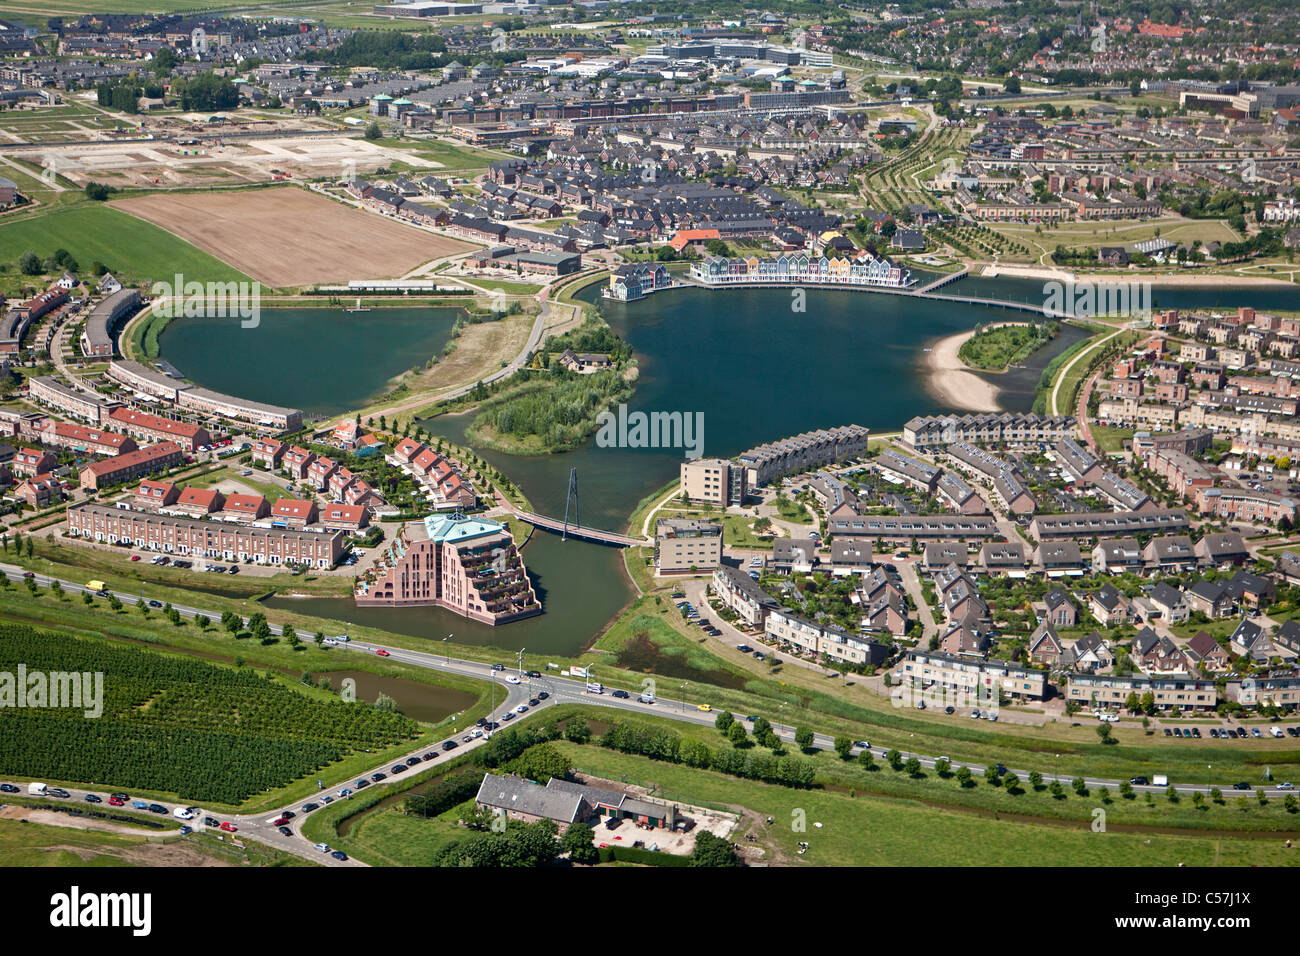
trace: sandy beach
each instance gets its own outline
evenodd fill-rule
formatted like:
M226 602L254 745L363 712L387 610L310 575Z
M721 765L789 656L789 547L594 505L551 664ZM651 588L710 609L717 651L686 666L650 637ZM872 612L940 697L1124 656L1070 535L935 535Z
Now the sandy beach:
M1170 274L1152 275L1139 271L1100 273L1076 273L1057 268L1008 265L995 266L984 266L980 272L981 277L1023 278L1075 282L1089 281L1094 283L1140 281L1155 287L1181 286L1194 287L1218 287L1295 286L1290 281L1273 277L1214 274Z
M957 355L961 345L975 334L976 330L972 329L928 343L929 351L923 355L926 387L936 397L954 409L977 412L995 412L1002 411L997 399L1000 389L966 367Z

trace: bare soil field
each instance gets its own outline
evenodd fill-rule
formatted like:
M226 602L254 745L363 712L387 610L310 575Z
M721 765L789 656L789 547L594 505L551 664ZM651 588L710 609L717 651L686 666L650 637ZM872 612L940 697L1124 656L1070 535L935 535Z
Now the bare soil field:
M361 279L396 278L427 261L475 248L469 244L437 236L293 187L237 192L152 195L116 201L112 205L175 234L274 289Z

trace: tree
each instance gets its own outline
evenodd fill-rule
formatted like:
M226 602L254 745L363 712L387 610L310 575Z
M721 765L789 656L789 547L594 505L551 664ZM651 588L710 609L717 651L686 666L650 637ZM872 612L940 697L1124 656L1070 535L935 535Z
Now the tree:
M206 630L211 623L210 619L207 615L199 613L201 614L196 614L194 621L197 628L201 630Z
M841 736L837 736L834 741L834 749L844 761L850 759L853 746L853 742L851 738Z
M863 749L858 756L859 763L866 769L870 770L874 769L874 757L872 753L869 749Z
M84 190L87 198L93 201L102 202L107 200L111 194L117 191L114 187L92 181L87 183Z
M944 757L940 757L935 764L935 772L941 777L946 777L950 771L951 767L950 761Z
M300 647L301 641L292 625L287 624L283 626L283 637L290 647L295 648Z
M728 739L735 745L738 746L748 741L748 735L742 723L734 720L727 732Z
M999 785L1000 777L996 766L991 764L986 766L984 773L984 777L989 784L995 786Z
M1085 779L1081 776L1072 779L1072 787L1078 796L1086 796L1088 791Z
M919 777L921 770L921 765L919 759L914 756L907 759L904 765L905 772L911 777Z
M812 749L814 740L814 734L812 730L805 727L796 728L795 739L796 743L802 750L807 751Z
M1031 787L1036 791L1042 787L1043 779L1041 772L1034 770L1029 773L1028 780Z
M1021 84L1019 79L1013 75L1008 77L1004 84L1004 89L1006 93L1017 94L1021 93Z
M1009 793L1016 792L1019 785L1019 777L1013 772L1008 771L1003 780L1004 789Z
M42 271L42 266L39 257L33 252L29 250L21 254L18 260L18 266L21 273L28 276L40 275Z
M1059 780L1053 780L1049 787L1049 791L1055 799L1063 799L1066 794L1063 786Z
M735 719L733 714L728 711L720 711L715 719L715 728L723 732L724 734L728 732Z
M366 128L363 136L368 140L374 141L382 138L382 132L380 126L376 121L372 121Z
M560 839L560 852L567 852L571 862L582 864L592 864L599 861L599 853L594 844L595 832L590 825L579 822L571 823Z
M692 866L703 867L737 867L741 865L732 843L705 830L698 834L690 859Z
M1108 744L1112 743L1111 727L1109 723L1104 723L1095 729L1103 744Z
M564 731L565 739L572 742L583 743L587 743L591 738L591 729L587 722L581 718L575 717L566 721Z
M963 765L957 769L955 776L962 788L966 788L970 786L972 782L972 773L968 766Z
M1133 787L1129 781L1121 781L1119 788L1121 796L1126 799L1132 799L1134 795Z
M900 770L903 765L903 761L901 753L896 749L890 749L886 755L886 759L891 768L896 771Z

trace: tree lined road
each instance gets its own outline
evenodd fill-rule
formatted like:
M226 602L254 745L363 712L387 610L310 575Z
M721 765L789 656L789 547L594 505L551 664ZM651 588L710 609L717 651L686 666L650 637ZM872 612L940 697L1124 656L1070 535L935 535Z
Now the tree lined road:
M387 660L497 683L504 695L488 717L498 721L501 714L529 700L538 689L546 689L551 698L529 711L521 720L559 703L580 703L640 714L651 714L700 726L713 727L718 714L682 700L660 697L652 704L641 703L635 696L616 698L608 694L587 693L587 681L548 673L539 678L523 677L518 685L505 681L511 670L495 671L490 665L427 651L418 651L355 640L337 646L339 650L373 654L382 646L390 652ZM339 861L310 847L299 833L305 815L298 812L303 804L313 800L307 797L266 812L224 817L239 826L239 833L314 862L338 866L367 865L357 860ZM388 773L393 764L432 750L437 754L431 766L484 744L487 735L444 754L438 741L382 763L345 780L335 779L320 792L324 795L352 785L356 778L382 771ZM25 571L21 567L0 563L0 569L8 578L21 582L28 573L43 588L56 579L64 591L79 594L89 590L78 583ZM269 823L287 809L299 814L289 825L295 835L287 838ZM795 740L796 728L771 721L774 732L795 753L800 752ZM917 754L899 750L902 761L916 758L923 769L933 770L943 756ZM1128 781L1084 777L1088 788L1107 787L1118 791ZM812 748L832 751L836 742L832 735L813 733ZM1180 794L1202 793L1208 796L1215 785L1176 783ZM1059 782L1069 787L1075 777L1068 774L1040 772L1045 785ZM217 612L172 604L185 617L203 614L216 621L221 617ZM987 767L976 763L953 761L950 769L965 765L975 777L984 773ZM1165 786L1131 785L1135 792L1164 793ZM884 762L891 748L870 746L872 756ZM1261 788L1270 796L1283 799L1290 791L1275 787ZM143 595L119 595L124 604L151 600ZM393 788L404 780L392 777L371 787ZM1030 771L1010 767L1022 782L1028 779ZM752 733L754 723L740 717L736 718ZM281 625L270 624L272 634L283 634ZM79 800L87 791L68 789ZM453 736L458 740L468 728L458 728ZM187 804L167 803L168 811ZM410 772L417 772L426 766L423 761ZM858 755L863 748L854 745L853 752Z

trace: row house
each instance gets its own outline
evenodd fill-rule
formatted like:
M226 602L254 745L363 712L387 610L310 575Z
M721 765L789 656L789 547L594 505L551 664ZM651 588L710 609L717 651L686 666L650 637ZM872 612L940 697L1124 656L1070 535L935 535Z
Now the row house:
M253 443L251 451L251 458L253 462L273 471L280 469L283 457L287 450L284 443L274 438L260 438Z
M259 564L277 565L291 563L324 569L334 567L343 555L344 535L238 526L217 522L157 514L95 504L82 504L68 509L66 519L69 536L111 544L127 544L164 553L209 558L230 562L249 560Z
M80 484L83 489L94 490L139 478L181 463L183 455L180 446L174 442L166 441L141 448L90 464L80 472Z
M211 444L211 434L204 427L133 409L119 407L108 413L105 426L146 441L174 441L186 451L192 452L201 446Z
M59 447L89 454L109 457L134 451L139 447L132 438L111 432L69 423L52 420L47 420L41 432L42 442L48 446Z

